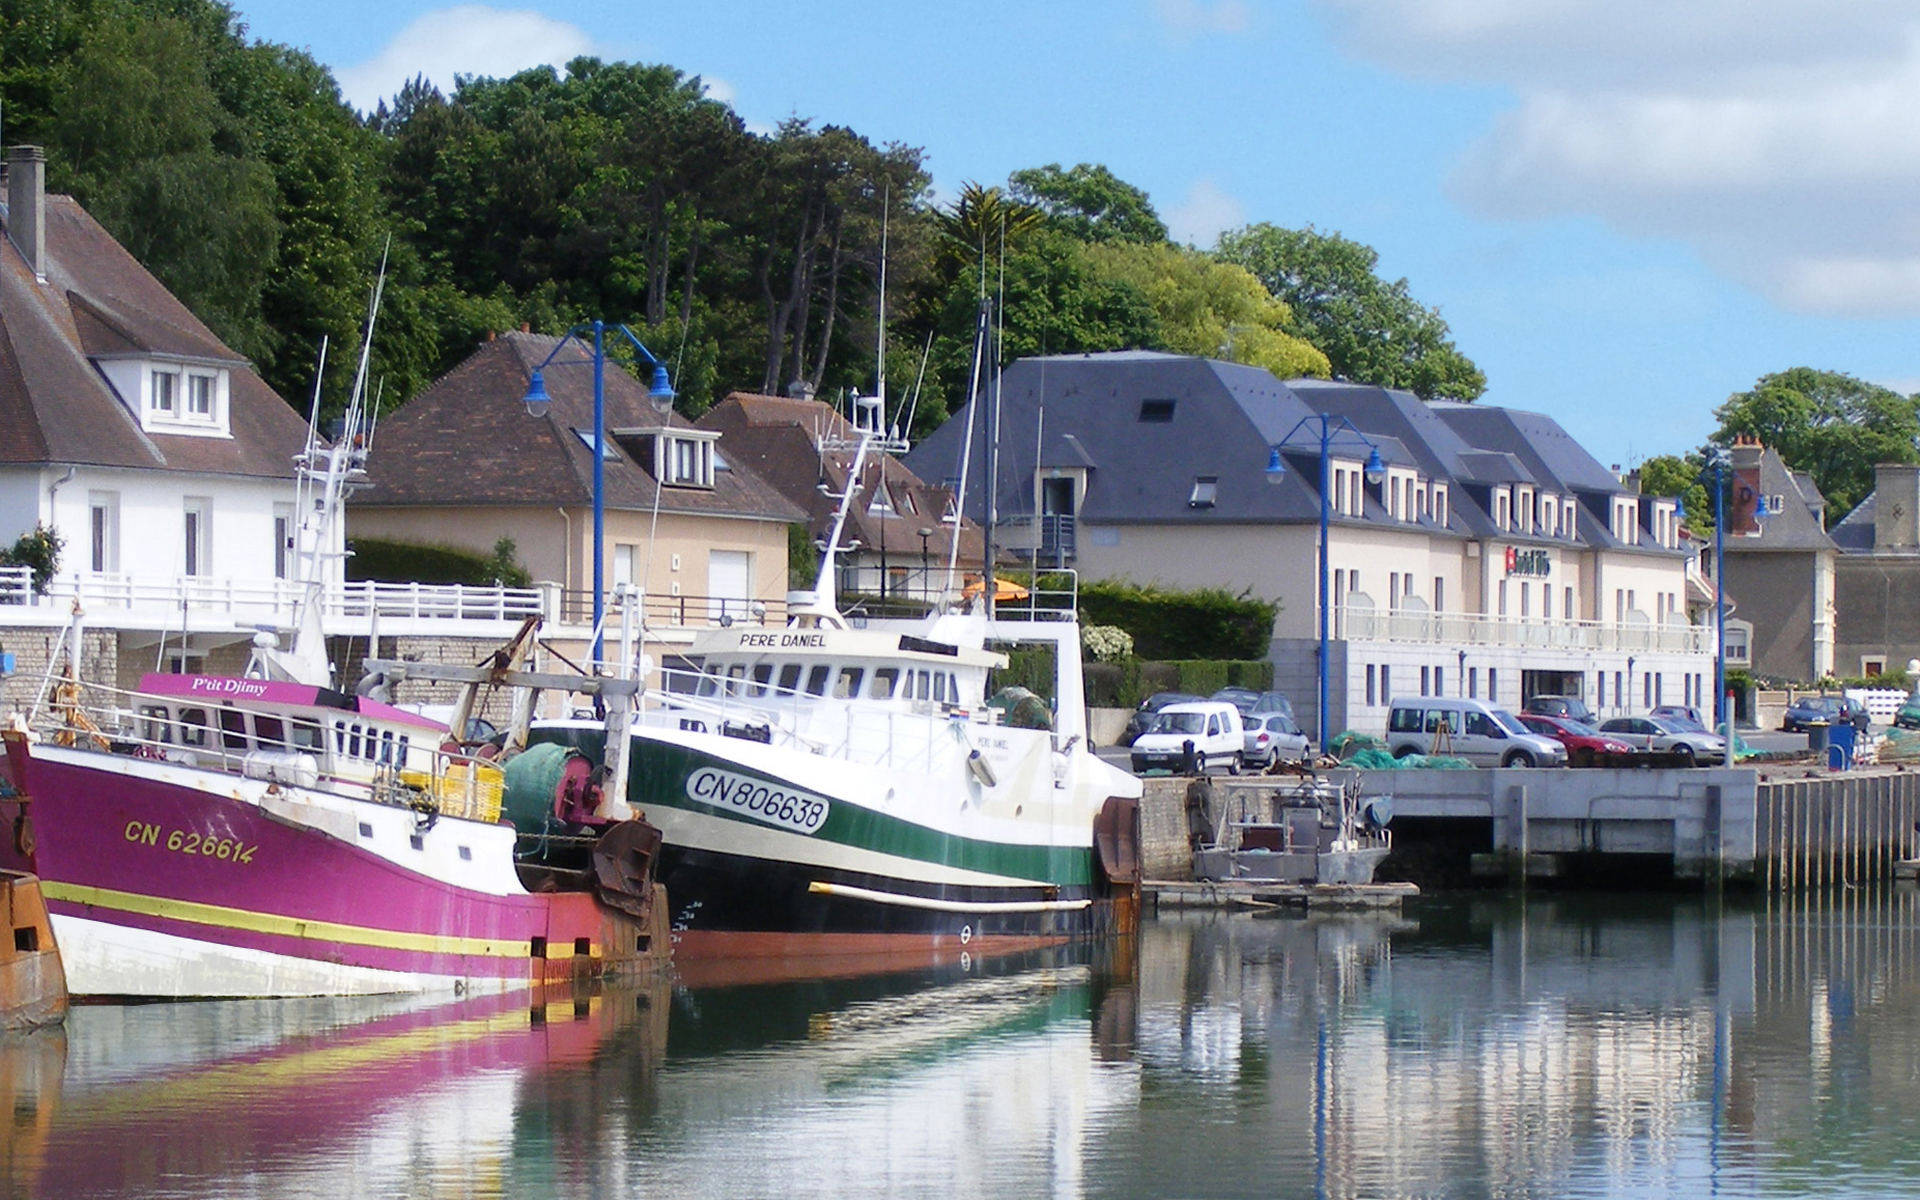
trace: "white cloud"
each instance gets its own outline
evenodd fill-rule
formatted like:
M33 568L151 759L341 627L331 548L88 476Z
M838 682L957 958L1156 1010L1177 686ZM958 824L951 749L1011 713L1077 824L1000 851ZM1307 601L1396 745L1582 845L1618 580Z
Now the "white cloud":
M1239 200L1217 187L1211 179L1203 178L1192 185L1182 201L1166 210L1164 217L1173 240L1197 246L1211 247L1222 232L1245 223L1245 209Z
M482 5L463 5L426 12L401 30L379 54L361 64L335 71L346 100L363 111L396 94L407 81L420 74L444 91L451 90L457 74L503 77L537 65L563 66L570 59L593 52L593 42L579 27L527 10L501 10Z
M737 94L736 90L729 82L717 77L703 74L700 78L705 90L705 94L709 99L730 105L735 101Z
M1154 0L1157 13L1162 21L1182 36L1207 33L1236 33L1244 31L1250 24L1250 10L1245 0Z
M1685 241L1716 269L1792 309L1846 317L1920 314L1920 216L1911 199L1920 189L1920 11L1907 0L1692 0L1321 0L1352 47L1411 75L1508 84L1518 99L1462 157L1450 186L1463 205L1488 216L1524 219L1591 214L1632 235Z

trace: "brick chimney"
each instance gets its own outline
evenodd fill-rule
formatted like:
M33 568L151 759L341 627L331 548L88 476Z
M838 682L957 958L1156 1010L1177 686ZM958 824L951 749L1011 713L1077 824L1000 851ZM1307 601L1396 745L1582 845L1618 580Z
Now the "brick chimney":
M45 156L40 146L20 145L9 150L7 160L9 186L7 234L37 278L45 279L44 249L45 245L44 213L45 205Z

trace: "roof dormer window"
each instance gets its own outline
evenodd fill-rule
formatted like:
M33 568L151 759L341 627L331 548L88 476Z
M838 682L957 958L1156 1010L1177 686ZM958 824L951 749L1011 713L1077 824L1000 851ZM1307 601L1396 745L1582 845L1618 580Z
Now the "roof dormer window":
M144 432L229 437L229 370L215 365L180 361L98 360L104 374L123 396L140 398L136 407Z
M713 489L717 436L694 430L673 428L659 430L656 435L655 460L661 469L658 480L666 486Z

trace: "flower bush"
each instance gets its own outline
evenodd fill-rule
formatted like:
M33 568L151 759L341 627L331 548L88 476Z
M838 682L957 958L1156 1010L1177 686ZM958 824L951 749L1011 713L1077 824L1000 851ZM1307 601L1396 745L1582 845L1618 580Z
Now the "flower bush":
M1132 636L1124 629L1111 625L1087 625L1082 628L1082 643L1084 652L1095 661L1106 663L1118 663L1126 661L1134 652L1134 642Z

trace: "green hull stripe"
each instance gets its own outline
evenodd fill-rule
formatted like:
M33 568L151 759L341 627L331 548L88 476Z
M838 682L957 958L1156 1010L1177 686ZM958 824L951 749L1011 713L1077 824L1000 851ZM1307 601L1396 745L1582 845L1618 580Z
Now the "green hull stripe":
M959 869L1066 887L1083 886L1093 882L1092 846L1054 847L999 843L949 834L826 795L832 806L825 822L811 837L857 849ZM628 797L634 807L664 806L700 812L759 828L777 828L733 811L696 801L687 794L686 783L693 772L705 766L762 779L768 783L807 792L813 790L725 759L666 742L637 737L633 742ZM599 738L582 732L580 747L596 758L599 752Z

